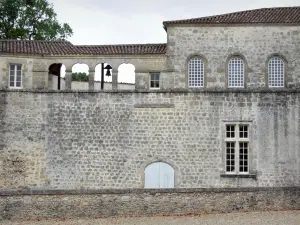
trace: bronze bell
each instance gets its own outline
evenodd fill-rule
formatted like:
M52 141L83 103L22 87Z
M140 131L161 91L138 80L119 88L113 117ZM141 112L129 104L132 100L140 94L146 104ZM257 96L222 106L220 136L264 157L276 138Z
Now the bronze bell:
M110 77L111 75L111 73L109 69L108 71L107 69L106 76Z

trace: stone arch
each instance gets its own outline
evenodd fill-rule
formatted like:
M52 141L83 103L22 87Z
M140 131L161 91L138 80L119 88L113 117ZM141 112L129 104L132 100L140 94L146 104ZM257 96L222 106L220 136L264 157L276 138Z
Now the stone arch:
M83 63L75 63L77 64L73 64L72 69L71 89L74 90L88 90L89 88L89 67L87 64Z
M101 66L102 68L102 63L100 63L95 66L95 74L94 78L95 84L95 90L101 90L101 81L102 71ZM104 70L104 90L112 90L112 69L110 69L109 72L109 74L107 70ZM103 63L103 67L105 67L111 64L109 64L105 62ZM108 75L110 76L107 76Z
M48 71L48 89L53 90L64 90L65 88L65 84L64 80L66 71L66 68L64 64L60 63L54 63L50 65Z
M136 81L135 66L132 64L128 63L124 63L118 66L118 89L129 90L134 90L135 88L135 79Z

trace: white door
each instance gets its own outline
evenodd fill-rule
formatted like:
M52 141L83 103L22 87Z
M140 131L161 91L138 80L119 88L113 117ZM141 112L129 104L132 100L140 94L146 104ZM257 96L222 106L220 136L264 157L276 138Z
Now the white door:
M146 167L145 172L145 188L174 188L174 169L169 165L165 163L161 162L156 162Z

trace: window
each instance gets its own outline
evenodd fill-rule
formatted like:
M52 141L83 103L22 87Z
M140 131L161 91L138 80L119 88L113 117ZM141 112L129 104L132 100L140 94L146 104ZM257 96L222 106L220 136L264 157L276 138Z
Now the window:
M225 170L227 174L249 174L249 124L226 124L225 139Z
M245 71L244 70L244 61L239 57L235 57L231 59L228 64L228 87L244 87L244 75Z
M11 64L9 70L9 87L14 88L21 88L22 86L22 67L21 65Z
M156 73L157 74L150 74L150 88L153 89L159 89L160 87L160 74Z
M203 87L204 85L204 64L202 60L198 57L191 58L188 64L188 83L189 87Z
M269 60L268 67L268 79L269 87L284 87L284 61L279 57L273 57Z
M161 162L155 162L146 167L145 172L145 188L174 188L174 169L169 165L165 163Z

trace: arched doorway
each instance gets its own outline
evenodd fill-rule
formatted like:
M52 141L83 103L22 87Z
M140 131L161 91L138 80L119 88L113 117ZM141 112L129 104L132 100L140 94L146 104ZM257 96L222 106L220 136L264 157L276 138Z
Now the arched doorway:
M174 188L174 169L169 165L165 163L161 162L156 162L149 165L145 168L145 188Z

